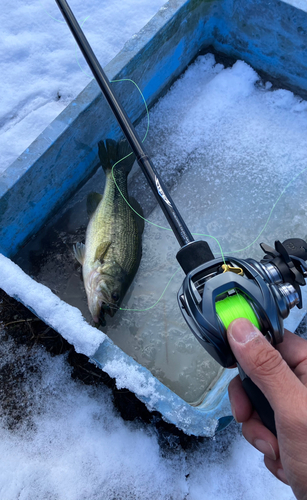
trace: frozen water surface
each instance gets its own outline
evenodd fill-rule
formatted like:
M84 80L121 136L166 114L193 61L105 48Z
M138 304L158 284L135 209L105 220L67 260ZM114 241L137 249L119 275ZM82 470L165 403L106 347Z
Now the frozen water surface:
M171 194L189 227L197 238L207 239L216 255L220 252L218 244L206 234L218 239L224 253L245 257L262 258L259 242L264 241L272 245L276 239L284 240L290 237L306 237L305 217L307 209L305 190L307 143L307 103L286 90L272 88L269 82L261 82L252 68L240 61L225 69L211 54L199 57L150 112L150 129L146 142L154 163L171 190ZM189 331L180 315L176 296L184 275L179 269L162 297L163 290L178 267L175 257L179 247L172 232L146 223L143 240L143 258L136 278L122 306L130 311L119 311L104 330L116 344L150 370L159 379L189 403L198 404L220 374L222 369L202 349ZM54 226L54 251L41 260L35 272L34 267L41 244L18 261L25 269L27 260L33 264L26 270L52 288L67 301L80 307L84 315L89 318L79 270L73 262L71 247L73 242L83 238L85 223L84 199L66 215L58 227ZM156 224L168 227L159 206L150 211L151 202L144 197L145 212L148 219ZM142 178L134 176L131 183L131 191L137 191ZM92 189L90 185L78 194L80 200ZM140 135L145 133L145 121L138 126ZM101 187L104 181L99 169L95 178L101 177ZM66 217L67 226L62 225ZM57 260L53 259L57 250Z

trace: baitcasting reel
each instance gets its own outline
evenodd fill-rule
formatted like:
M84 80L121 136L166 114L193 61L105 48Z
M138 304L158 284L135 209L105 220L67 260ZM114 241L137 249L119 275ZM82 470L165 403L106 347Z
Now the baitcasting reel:
M198 340L214 359L224 367L231 366L236 362L227 341L226 330L231 321L239 317L246 317L267 336L274 346L283 340L283 320L289 315L290 309L296 305L301 309L302 303L300 287L305 285L305 277L307 277L307 243L300 239L288 239L283 243L275 241L275 250L266 244L261 244L261 248L266 253L264 257L259 263L253 259L240 259L232 257L213 259L192 270L188 273L178 294L178 299L181 311L187 323Z
M262 242L261 247L265 254L264 258L259 262L252 259L241 259L229 257L208 260L210 255L208 248L207 262L195 267L180 250L177 255L179 262L186 266L187 275L178 294L178 300L181 311L188 325L200 343L214 359L224 367L231 367L236 361L227 340L226 329L235 318L245 317L251 321L267 338L274 345L283 341L283 320L287 317L294 306L302 308L301 286L305 285L305 277L307 277L307 243L300 239L289 239L283 242L275 241L275 250ZM246 391L259 414L259 406L268 405L267 401L259 390L239 367L239 371ZM269 429L276 434L275 426L271 407L260 415L271 413L270 422L264 422ZM255 401L255 391L259 391L257 396ZM262 404L258 401L262 397Z

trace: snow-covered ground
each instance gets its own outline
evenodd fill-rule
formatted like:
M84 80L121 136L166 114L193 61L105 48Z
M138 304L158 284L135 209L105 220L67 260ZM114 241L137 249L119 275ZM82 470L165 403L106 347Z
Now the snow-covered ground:
M54 0L18 0L13 3L8 0L2 0L0 13L1 25L0 60L0 172L12 163L33 141L44 129L80 92L90 81L88 68ZM166 1L160 0L71 0L70 5L90 42L103 67L121 50L125 42L143 27Z
M27 359L24 349L3 338L0 341L0 365L1 383L4 388L12 370L20 370L23 379L22 396L15 404L25 405L25 416L18 427L9 428L4 405L0 417L0 498L4 500L128 500L132 499L143 500L223 500L252 500L260 498L290 500L293 496L290 489L275 479L264 467L261 455L246 443L237 431L235 425L216 440L206 442L193 451L178 450L174 453L162 452L152 427L124 422L114 410L108 389L97 390L70 379L70 370L63 355L53 358L40 348L30 352ZM0 48L1 99L0 108L0 134L1 170L7 167L35 138L56 115L79 93L89 80L76 61L74 41L54 2L50 0L18 0L14 3L4 0L1 6L2 28L2 44ZM80 22L89 16L84 25L85 31L102 64L106 64L120 49L126 40L142 27L164 2L156 0L99 0L72 0L71 5ZM30 371L29 357L33 367Z
M29 349L18 345L0 335L0 379L1 383L0 400L3 407L0 416L0 500L233 500L244 499L289 500L293 498L290 489L271 476L264 467L261 454L250 447L239 434L235 425L215 440L206 441L194 450L184 451L180 448L171 452L159 448L157 435L151 427L123 421L113 407L109 389L102 387L95 388L70 379L70 368L63 355L52 357L42 348ZM17 426L13 425L8 413L9 403L5 398L12 394L11 408L24 408L23 416Z

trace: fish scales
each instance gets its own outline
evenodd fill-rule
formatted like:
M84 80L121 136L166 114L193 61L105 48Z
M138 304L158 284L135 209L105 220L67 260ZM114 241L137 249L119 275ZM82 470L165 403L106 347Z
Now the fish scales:
M112 241L108 253L108 259L114 258L124 269L129 269L137 263L138 247L131 244L132 239L138 237L138 232L137 225L134 214L118 190L113 180L112 173L107 174L105 193L96 215L91 220L88 227L89 238L93 232L95 241ZM128 200L127 181L127 177L122 174L119 169L120 165L116 171L116 166L113 171L116 182L124 197ZM90 246L91 250L95 250L94 246Z

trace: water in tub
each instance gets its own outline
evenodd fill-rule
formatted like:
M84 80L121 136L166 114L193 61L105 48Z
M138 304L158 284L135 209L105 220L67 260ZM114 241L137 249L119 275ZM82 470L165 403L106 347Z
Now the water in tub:
M210 235L217 239L225 254L259 259L263 256L259 246L260 241L273 245L276 239L283 240L290 237L307 237L304 222L307 209L304 190L307 147L307 103L286 90L272 88L270 82L260 82L258 75L246 64L240 61L228 68L216 63L213 55L207 54L199 57L150 112L150 126L146 144L156 167L169 188L173 198L195 238L206 239L217 256L220 252L219 244ZM159 379L190 404L199 404L221 374L222 369L199 345L181 317L177 302L177 293L184 276L175 259L179 246L171 231L146 222L143 238L143 256L138 273L122 304L123 310L117 312L114 318L107 318L107 326L103 329L118 346L147 368ZM80 308L85 317L90 321L79 265L73 259L72 244L83 239L87 222L86 211L86 194L93 190L102 191L104 182L102 170L98 169L93 177L63 209L61 215L24 249L15 260L36 279L46 284L68 302ZM169 228L160 209L156 205L142 174L136 166L129 182L129 192L141 202L147 219L164 228ZM137 126L140 136L145 134L147 122L146 118Z

